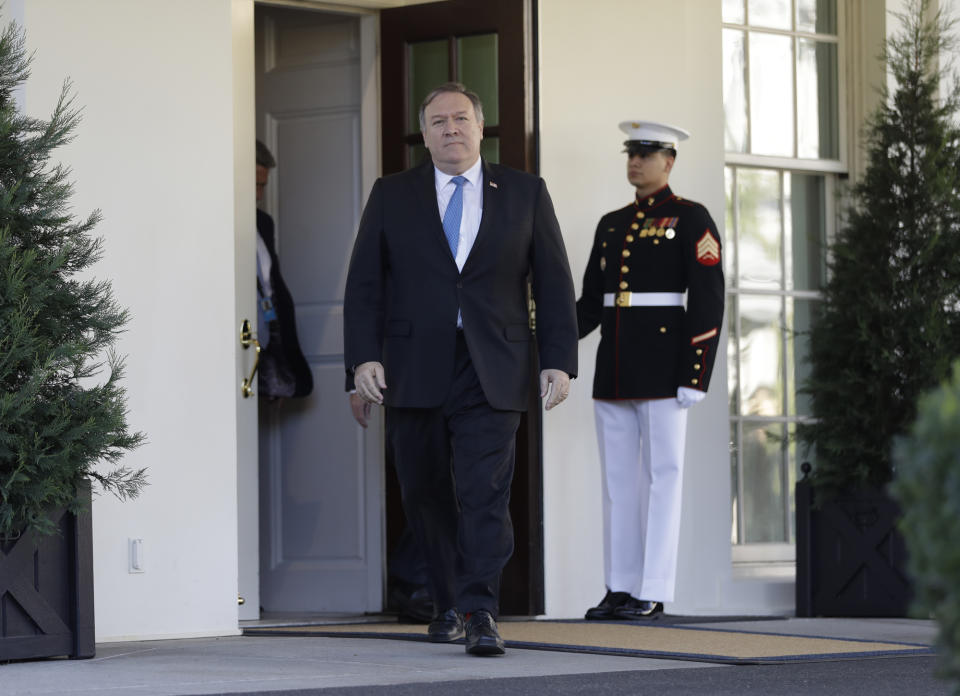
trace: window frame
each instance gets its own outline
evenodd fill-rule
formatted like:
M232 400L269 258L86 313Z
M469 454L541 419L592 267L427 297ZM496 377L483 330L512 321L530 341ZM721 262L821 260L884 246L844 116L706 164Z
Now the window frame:
M795 566L795 519L791 473L796 477L801 453L795 450L797 461L792 461L789 440L781 447L780 464L784 485L784 526L789 540L782 542L744 542L744 518L742 506L744 500L743 445L744 424L771 425L779 423L789 436L795 424L810 419L788 411L788 401L798 388L786 371L786 364L781 361L779 376L784 380L781 416L742 415L742 395L739 391L742 367L740 361L741 335L740 298L745 296L760 297L780 297L781 334L778 349L784 358L792 348L785 313L789 299L816 301L823 299L821 291L787 289L784 283L788 258L786 253L784 177L794 173L822 175L825 183L824 200L824 254L835 235L838 221L838 194L849 169L849 109L847 83L850 64L846 4L837 0L836 36L796 30L796 0L791 0L791 30L750 26L749 2L743 0L744 23L721 22L721 30L730 29L744 32L744 94L746 113L746 148L752 147L752 123L750 93L750 33L755 32L792 36L793 153L797 155L799 124L797 82L797 39L803 38L835 43L837 47L837 107L838 157L834 159L819 159L765 155L743 152L725 151L725 168L731 168L733 176L729 216L732 229L726 231L727 243L734 245L733 277L727 286L728 310L733 313L728 339L738 348L733 356L728 355L728 368L737 381L736 410L729 409L729 432L737 437L731 444L731 484L736 494L737 510L732 509L734 500L731 495L731 543L734 577L792 577ZM777 289L739 288L739 233L740 229L737 178L738 172L750 168L777 171L779 182L781 288Z
M802 38L837 44L837 96L838 159L789 157L741 152L725 151L725 163L776 169L789 169L815 173L845 174L849 171L848 108L847 90L848 70L844 69L849 62L846 54L847 46L846 3L837 0L837 35L750 26L749 0L743 0L744 24L721 22L721 31L728 29L744 32L744 90L747 126L746 137L748 149L752 143L751 102L749 73L750 59L750 44L749 37L752 32L792 37L791 47L792 63L791 75L793 112L793 153L798 153L798 100L796 40ZM791 0L792 24L796 23L796 0Z

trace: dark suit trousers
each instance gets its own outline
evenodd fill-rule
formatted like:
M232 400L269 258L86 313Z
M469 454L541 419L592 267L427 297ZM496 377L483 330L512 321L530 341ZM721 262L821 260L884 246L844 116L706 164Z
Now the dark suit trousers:
M462 333L458 331L454 380L444 404L436 409L390 408L387 418L388 436L393 452L407 519L427 562L430 588L439 613L455 606L466 614L484 608L497 617L501 571L513 553L513 531L508 505L514 467L515 439L521 416L520 412L495 410L487 403Z

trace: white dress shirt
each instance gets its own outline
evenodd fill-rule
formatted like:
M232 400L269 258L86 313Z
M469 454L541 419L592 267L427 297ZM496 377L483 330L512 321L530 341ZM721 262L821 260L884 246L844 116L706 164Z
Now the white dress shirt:
M460 228L459 242L455 258L458 270L462 271L465 262L476 240L482 216L482 161L479 157L474 164L461 175L467 180L463 185L463 209ZM443 219L448 204L456 188L451 181L455 175L446 174L435 168L435 182L440 219Z
M465 262L476 240L482 216L482 176L481 157L461 175L467 180L463 183L461 226L455 260L459 271L462 271ZM445 174L435 167L435 181L440 219L442 220L449 202L457 186L450 181L457 175ZM462 315L458 309L457 326L462 329Z

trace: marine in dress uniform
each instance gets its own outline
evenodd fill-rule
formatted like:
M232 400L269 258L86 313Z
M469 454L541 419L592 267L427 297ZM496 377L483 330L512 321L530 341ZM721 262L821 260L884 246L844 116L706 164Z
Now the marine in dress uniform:
M677 143L690 135L683 129L646 121L626 121L619 126L627 134L628 178L637 190L633 203L603 216L598 224L577 307L580 338L601 327L593 390L603 481L604 542L606 594L599 605L587 610L586 619L636 619L652 617L663 611L663 602L674 600L687 408L705 397L718 347L724 302L720 239L714 222L704 206L674 194L667 182L676 157Z

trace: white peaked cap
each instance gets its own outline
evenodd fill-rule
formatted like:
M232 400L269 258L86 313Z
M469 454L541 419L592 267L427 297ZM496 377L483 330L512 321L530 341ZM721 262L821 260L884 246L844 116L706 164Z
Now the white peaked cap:
M624 121L619 124L620 129L628 135L628 139L624 144L632 144L672 149L677 150L677 143L690 137L690 133L685 129L665 124L649 121L632 120L634 121Z

